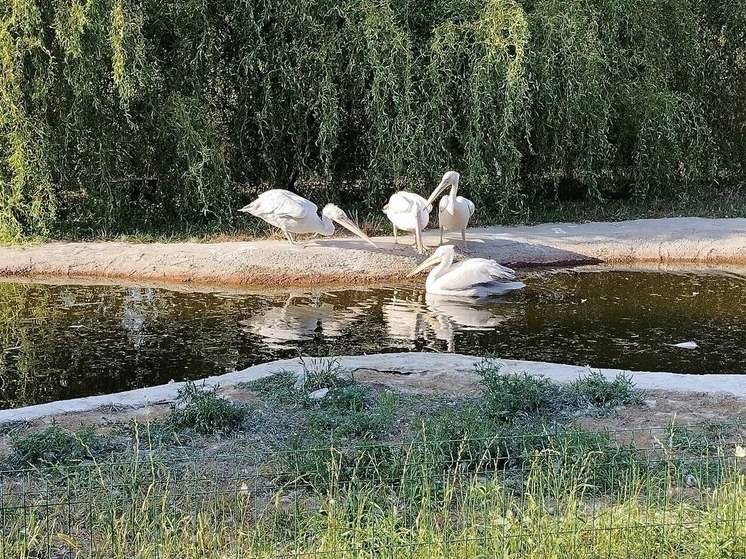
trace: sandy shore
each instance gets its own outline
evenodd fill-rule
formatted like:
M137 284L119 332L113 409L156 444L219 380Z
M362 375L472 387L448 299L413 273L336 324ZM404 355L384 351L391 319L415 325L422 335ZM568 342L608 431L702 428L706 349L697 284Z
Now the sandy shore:
M378 249L352 238L313 239L303 247L289 245L286 241L262 240L246 242L196 243L150 243L93 242L79 243L56 242L24 247L0 247L0 276L98 278L177 283L255 286L308 286L312 285L376 283L401 279L420 258L410 246L411 237L399 238L408 245L395 245L391 237L375 238ZM645 263L674 264L688 263L703 266L746 265L746 219L670 218L609 223L545 224L534 226L477 228L468 231L470 255L492 258L517 268L525 267L608 263L617 264ZM430 230L424 236L430 247L438 244L438 231Z

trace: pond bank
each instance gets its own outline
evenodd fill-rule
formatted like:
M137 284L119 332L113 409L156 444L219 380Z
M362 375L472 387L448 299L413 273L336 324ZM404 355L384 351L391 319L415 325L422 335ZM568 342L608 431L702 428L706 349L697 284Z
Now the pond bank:
M372 284L402 279L420 258L409 245L395 245L391 237L375 238L378 250L352 238L313 239L305 247L291 246L286 241L262 240L246 242L190 243L54 242L24 247L0 247L0 277L40 277L105 278L176 283L255 286L302 286L340 284ZM618 264L645 263L712 265L746 265L746 219L667 218L610 223L546 224L534 226L477 228L469 230L471 256L489 257L517 268L607 263ZM438 231L431 230L425 233L425 243L432 247L438 244Z
M450 394L462 396L476 394L479 390L479 378L474 369L474 364L480 361L479 357L465 355L411 352L340 357L335 358L342 369L353 373L355 380L364 383L381 384L405 392ZM68 414L75 416L107 408L111 412L145 410L146 416L153 409L174 402L183 382L173 383L112 394L80 398L0 411L0 425L15 422L26 422ZM685 395L681 408L683 412L696 407L695 396L722 396L737 404L739 414L746 412L746 374L708 375L704 376L670 373L624 372L631 376L637 388L647 392L661 392L669 401L671 394ZM303 362L297 358L270 362L242 370L204 379L205 386L220 386L222 391L232 392L237 385L287 371L300 375L306 367L313 367L311 358ZM590 369L586 367L527 361L497 360L503 373L517 373L526 372L533 375L542 375L556 382L566 383L588 374ZM594 369L612 379L621 371L613 369Z

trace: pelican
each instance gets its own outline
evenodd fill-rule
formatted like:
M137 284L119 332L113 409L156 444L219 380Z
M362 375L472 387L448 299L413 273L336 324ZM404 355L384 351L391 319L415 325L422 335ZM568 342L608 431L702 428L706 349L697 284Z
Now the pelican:
M274 189L262 193L256 200L239 210L239 212L249 213L282 230L292 246L296 243L292 235L313 233L329 236L333 235L335 231L334 221L344 227L376 248L372 240L348 217L342 209L332 204L327 204L323 209L319 218L317 206L308 200L289 191L280 189Z
M458 182L458 173L450 172L445 174L439 185L427 199L417 194L405 191L396 192L390 198L388 203L384 206L383 211L392 223L395 243L398 243L398 229L415 234L415 247L419 254L423 254L426 250L422 240L421 233L427 226L432 205L437 196L449 186L454 178Z
M411 277L432 266L437 265L429 274L426 281L426 294L461 297L485 297L493 295L501 295L525 287L524 283L517 281L499 281L516 279L514 271L499 264L491 259L473 258L454 264L455 250L452 245L445 245L440 247L428 258L406 276Z
M470 200L461 196L457 196L459 184L460 176L457 172L452 171L446 174L442 183L446 182L446 176L449 176L450 189L450 193L441 199L439 205L440 246L443 244L443 239L444 231L461 231L463 246L463 250L466 250L466 237L465 232L471 217L475 211L475 204Z

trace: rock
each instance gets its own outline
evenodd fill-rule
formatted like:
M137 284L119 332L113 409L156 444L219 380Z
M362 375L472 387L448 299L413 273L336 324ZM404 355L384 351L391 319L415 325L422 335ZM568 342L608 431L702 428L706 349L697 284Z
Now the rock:
M329 392L329 388L323 388L312 392L308 394L309 399L314 400L320 400L324 398L328 393Z
M643 405L650 408L655 408L657 404L657 400L653 399L645 399L647 400L643 400Z

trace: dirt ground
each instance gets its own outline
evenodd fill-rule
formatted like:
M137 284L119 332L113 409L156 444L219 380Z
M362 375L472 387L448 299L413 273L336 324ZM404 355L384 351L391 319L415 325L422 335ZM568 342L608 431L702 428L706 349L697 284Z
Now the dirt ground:
M0 247L0 277L18 277L113 278L137 282L150 281L187 284L261 286L292 286L372 284L402 279L421 258L411 247L411 238L403 237L397 245L390 236L375 238L377 249L355 238L334 238L308 240L304 246L291 246L285 241L271 240L207 243L150 243L96 242L78 243L56 242L20 247ZM526 267L607 263L617 264L638 263L667 264L687 263L702 266L746 266L746 219L668 218L607 223L545 224L535 226L478 228L468 230L469 255L492 258L518 268ZM425 243L431 247L438 245L438 231L425 231Z

